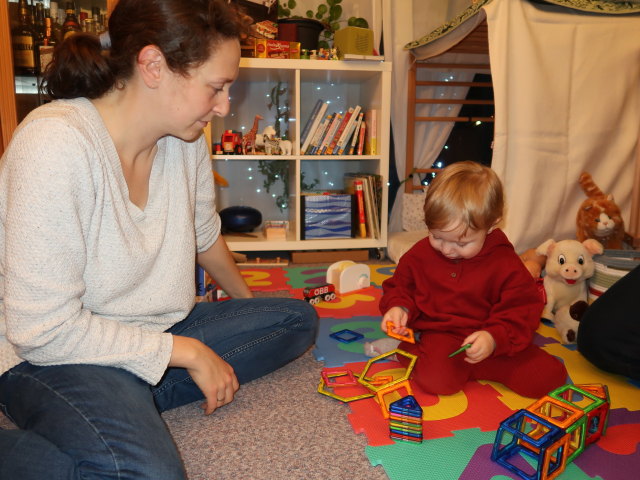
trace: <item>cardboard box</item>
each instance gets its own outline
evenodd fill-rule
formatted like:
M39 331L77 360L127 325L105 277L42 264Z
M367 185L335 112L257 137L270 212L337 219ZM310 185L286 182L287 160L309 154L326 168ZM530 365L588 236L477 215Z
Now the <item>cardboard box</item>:
M318 195L301 195L302 224L301 239L353 238L354 234L355 196L348 194L322 194Z
M283 58L288 59L289 57L290 49L289 42L276 40L264 39L255 39L255 58Z
M289 58L292 59L300 59L301 51L301 46L300 42L289 42Z

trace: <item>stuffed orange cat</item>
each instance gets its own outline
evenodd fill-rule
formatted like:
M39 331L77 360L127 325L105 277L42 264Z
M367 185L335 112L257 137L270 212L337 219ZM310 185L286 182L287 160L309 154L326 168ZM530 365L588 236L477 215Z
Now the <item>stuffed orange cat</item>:
M587 197L579 208L576 221L577 225L577 240L581 242L589 238L596 239L607 249L622 249L624 234L624 226L620 209L614 201L612 195L605 195L595 183L589 173L583 172L580 177L579 182Z

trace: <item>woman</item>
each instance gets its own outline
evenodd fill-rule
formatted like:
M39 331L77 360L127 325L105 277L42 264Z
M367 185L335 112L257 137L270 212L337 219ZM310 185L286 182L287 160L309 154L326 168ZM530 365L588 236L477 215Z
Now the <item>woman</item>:
M120 0L109 18L109 38L77 34L60 44L45 75L46 89L54 101L33 111L18 128L0 164L0 406L20 429L0 432L0 478L124 478L177 479L185 476L180 457L159 412L204 398L203 410L208 414L231 401L240 384L269 373L302 354L314 342L317 322L313 308L301 300L253 299L220 234L220 219L215 211L211 164L201 130L215 117L229 112L228 90L238 73L243 18L221 0ZM194 305L194 267L196 259L233 299L229 301Z

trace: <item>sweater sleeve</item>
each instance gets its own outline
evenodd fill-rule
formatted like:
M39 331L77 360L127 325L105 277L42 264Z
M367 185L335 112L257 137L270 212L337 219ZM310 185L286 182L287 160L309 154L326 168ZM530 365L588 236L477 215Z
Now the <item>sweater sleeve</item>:
M86 309L81 299L84 293L87 257L87 240L85 236L93 216L100 215L100 209L109 207L97 203L94 182L101 180L100 168L92 168L88 159L96 154L96 147L62 120L43 119L31 121L16 132L1 167L2 185L6 189L5 250L4 254L5 282L4 311L8 338L20 358L38 365L83 363L124 368L153 385L159 381L169 363L173 340L170 334L154 332L137 325L103 317Z
M543 304L532 277L515 254L505 255L500 263L500 271L495 273L496 280L502 276L502 281L495 284L499 286L498 301L493 304L484 328L493 336L496 343L495 355L512 355L528 347L531 343L535 332L539 325Z
M215 205L215 193L212 169L212 163L203 135L198 142L197 154L196 193L195 220L196 238L197 252L200 253L207 250L217 239L220 233L221 225L221 221Z
M414 300L415 296L410 293L415 291L416 285L414 274L412 269L411 252L407 252L400 260L392 277L385 280L382 285L383 293L379 306L380 310L383 316L391 307L401 307L407 310L410 320L417 314L417 308Z

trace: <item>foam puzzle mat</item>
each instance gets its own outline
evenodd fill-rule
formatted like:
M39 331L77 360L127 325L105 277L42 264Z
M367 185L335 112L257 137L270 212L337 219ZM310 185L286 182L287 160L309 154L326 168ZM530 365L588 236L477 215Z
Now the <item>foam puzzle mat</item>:
M532 404L535 399L520 397L496 382L468 382L463 390L455 395L441 396L426 394L413 387L413 394L423 411L422 426L423 442L417 443L390 439L388 421L383 416L375 397L349 402L350 412L347 417L356 435L365 435L367 440L366 455L372 466L382 466L390 480L422 479L427 480L489 480L520 479L519 476L491 460L491 453L499 424L513 413ZM534 340L536 344L564 362L569 373L568 383L579 384L597 383L607 385L610 397L610 413L606 433L595 443L589 446L557 476L557 480L630 480L640 476L640 382L601 371L585 360L573 345L562 345L553 326L542 322ZM313 356L327 368L347 369L357 374L363 371L369 359L364 355L364 343L384 336L379 327L381 318L378 309L382 282L393 274L395 266L391 264L370 265L371 287L341 295L333 302L321 302L315 306L320 318L319 332ZM326 267L306 267L284 266L271 268L243 268L243 274L252 289L266 291L288 290L293 298L303 298L302 291L305 287L326 283ZM366 374L391 376L395 379L404 374L400 364L393 359L374 363ZM342 342L331 336L342 331L355 332L362 337L352 341ZM340 388L347 396L361 394L361 386ZM399 393L389 394L389 403L399 398Z

